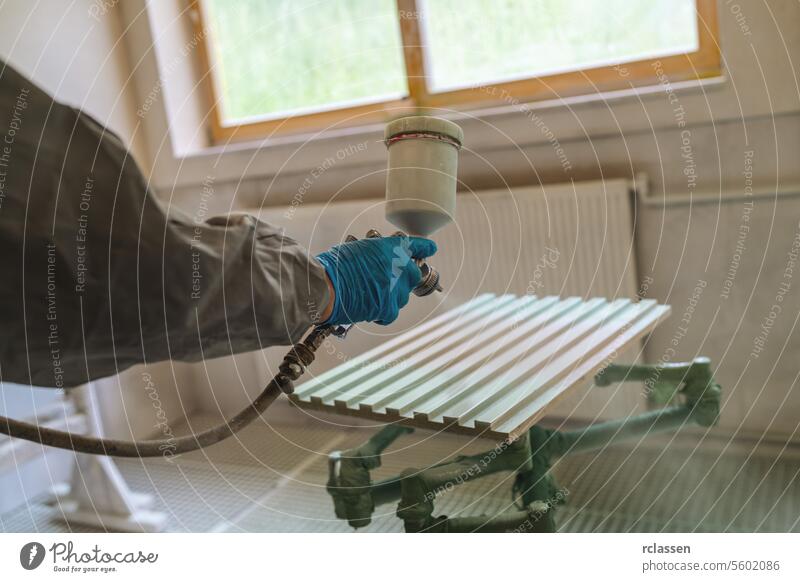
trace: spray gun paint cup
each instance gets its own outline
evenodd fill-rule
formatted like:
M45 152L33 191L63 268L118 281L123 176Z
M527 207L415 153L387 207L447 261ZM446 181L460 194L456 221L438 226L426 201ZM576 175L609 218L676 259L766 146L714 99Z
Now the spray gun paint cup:
M387 125L385 131L385 140L388 150L388 162L386 196L386 219L410 235L429 236L454 219L456 199L456 180L458 155L463 139L463 132L458 125L440 118L424 116L413 116L395 120Z

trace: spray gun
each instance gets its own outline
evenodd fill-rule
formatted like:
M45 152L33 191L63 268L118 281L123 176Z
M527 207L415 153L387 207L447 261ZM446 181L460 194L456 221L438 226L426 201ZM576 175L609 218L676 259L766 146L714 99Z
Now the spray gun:
M401 229L391 236L404 236L411 235L427 237L453 220L456 202L456 177L459 151L463 140L463 132L459 126L445 119L427 116L413 116L397 119L385 127L384 140L388 153L385 212L387 220ZM422 260L417 258L416 262L421 272L421 281L412 292L421 298L441 289L439 272ZM331 333L343 337L350 326L341 326ZM378 238L382 236L376 229L370 229L365 238ZM357 240L356 236L348 235L345 242Z
M385 212L387 220L402 229L392 236L429 236L453 220L456 202L456 177L459 151L463 140L463 132L459 126L445 119L427 116L414 116L397 119L385 127L384 140L388 153ZM317 327L285 356L276 379L282 382L283 390L289 394L293 389L293 381L298 379L308 365L314 360L315 352L328 336L345 337L351 325L331 326L321 325ZM422 297L441 290L440 273L421 259L415 259L422 275L420 282L412 291L415 295ZM382 236L376 229L366 232L366 238L378 238ZM347 235L346 242L358 240L354 235Z
M463 138L462 130L452 122L435 117L415 116L398 119L388 124L385 131L385 142L388 149L388 162L386 196L386 219L403 230L393 236L429 236L451 221L455 212L457 159ZM330 335L344 337L351 326L332 326L323 324L314 327L302 341L291 348L280 365L277 373L258 397L243 410L224 423L200 433L169 440L125 441L74 434L0 416L0 433L50 446L88 454L128 457L161 457L166 447L176 455L213 445L236 433L261 415L282 393L292 394L295 382L314 360L316 351ZM422 279L412 292L418 296L426 296L441 290L439 273L423 260L417 260ZM377 230L369 230L367 238L381 237Z

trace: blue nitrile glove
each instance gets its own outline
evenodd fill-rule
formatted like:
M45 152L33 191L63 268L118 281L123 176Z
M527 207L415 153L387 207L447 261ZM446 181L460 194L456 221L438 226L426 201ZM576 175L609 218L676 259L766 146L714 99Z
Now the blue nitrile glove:
M331 314L325 323L335 325L347 324L365 321L373 321L386 326L396 319L400 309L407 304L411 292L421 280L420 270L413 259L423 259L433 255L437 251L435 242L424 238L393 236L382 238L369 238L340 244L317 256L317 260L323 265L334 289L335 297Z

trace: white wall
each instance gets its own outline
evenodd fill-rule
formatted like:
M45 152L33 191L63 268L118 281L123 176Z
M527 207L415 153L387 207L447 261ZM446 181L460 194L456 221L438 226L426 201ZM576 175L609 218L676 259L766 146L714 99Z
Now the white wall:
M664 206L659 202L640 205L639 238L639 275L648 282L645 295L669 302L673 307L672 316L655 331L648 345L647 358L653 362L685 361L701 355L710 357L716 369L716 378L723 388L723 412L720 425L725 432L753 438L766 434L774 439L800 441L800 367L797 356L800 350L800 193L799 189L795 192L723 199L722 203L677 201Z
M134 93L126 51L121 39L122 28L115 2L105 2L108 11L102 14L96 12L95 6L102 3L89 0L47 2L41 1L11 0L0 4L0 56L60 100L82 108L110 127L130 143L138 163L147 162L142 135L135 112Z

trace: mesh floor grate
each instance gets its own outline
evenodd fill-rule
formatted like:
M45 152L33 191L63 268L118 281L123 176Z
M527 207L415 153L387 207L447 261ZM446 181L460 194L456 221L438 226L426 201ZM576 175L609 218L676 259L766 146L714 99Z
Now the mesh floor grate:
M567 505L559 510L556 518L562 531L588 532L619 531L800 531L800 465L795 459L761 456L749 458L743 453L667 449L614 447L600 452L571 456L556 462L552 470L560 485L568 490ZM167 531L346 532L353 530L334 516L331 502L325 490L327 451L357 445L374 433L375 428L336 426L308 418L304 412L276 405L279 420L245 429L238 438L170 462L129 460L118 463L132 489L154 494L157 508L168 514ZM398 440L385 454L382 467L373 475L377 479L394 475L409 467L423 467L459 455L490 449L494 443L462 436L421 431ZM501 474L467 483L437 498L437 514L456 515L495 514L509 507L512 474ZM0 531L51 532L88 531L53 520L59 510L42 499L0 516ZM386 532L402 531L402 524L394 515L394 505L379 507L370 526L359 531ZM194 421L194 429L202 428L203 421Z

